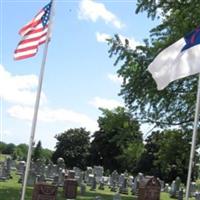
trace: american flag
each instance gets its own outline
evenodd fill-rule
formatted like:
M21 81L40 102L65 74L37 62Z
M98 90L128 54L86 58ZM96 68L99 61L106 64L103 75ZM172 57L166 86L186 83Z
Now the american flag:
M22 37L22 39L19 43L14 53L14 59L16 60L25 59L33 56L37 53L39 45L43 44L46 41L47 37L48 27L50 15L51 5L52 4L51 2L45 6L30 22L20 29L19 33Z

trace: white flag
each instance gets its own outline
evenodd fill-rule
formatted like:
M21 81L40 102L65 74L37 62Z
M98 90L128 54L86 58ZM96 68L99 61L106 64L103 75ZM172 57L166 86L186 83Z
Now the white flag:
M148 70L152 75L157 85L157 89L160 90L164 89L169 83L175 80L189 76L200 72L200 32L199 28L194 31L190 33L184 38L182 38L170 46L165 49L160 53L157 56L153 61L148 67Z

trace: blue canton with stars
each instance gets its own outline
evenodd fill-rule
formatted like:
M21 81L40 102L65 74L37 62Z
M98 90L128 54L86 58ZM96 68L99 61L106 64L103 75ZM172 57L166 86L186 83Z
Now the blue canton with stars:
M45 13L44 14L41 19L43 27L45 28L49 20L50 16L50 11L52 3L50 3L46 5L43 9Z
M197 28L193 31L187 34L184 38L186 43L184 47L182 48L181 52L183 52L183 51L188 49L196 45L199 45L200 43L200 27Z

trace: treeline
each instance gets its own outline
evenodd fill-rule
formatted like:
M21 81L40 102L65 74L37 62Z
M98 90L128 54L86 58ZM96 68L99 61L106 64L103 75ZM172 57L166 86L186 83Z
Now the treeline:
M183 182L186 182L189 159L192 130L184 128L185 129L179 129L154 131L144 139L143 134L140 129L140 124L128 111L121 107L119 107L113 110L101 109L102 113L98 120L99 129L93 133L91 133L84 128L76 128L67 130L55 136L57 140L54 152L43 148L40 140L33 149L32 160L41 159L48 163L50 160L55 163L61 156L65 161L66 167L70 169L74 167L78 167L84 170L88 166L100 165L103 166L106 174L110 174L113 170L117 170L119 173L128 170L131 174L135 175L141 172L147 175L153 175L159 177L167 182L170 182L179 176ZM0 143L0 152L6 154L12 155L13 159L25 160L27 154L28 146L24 144L17 145L11 144ZM196 152L192 175L193 179L198 178L198 170L199 154Z
M118 108L111 111L106 109L102 109L102 115L98 120L99 130L91 134L83 128L75 129L70 129L60 134L56 135L57 142L55 151L52 156L52 160L55 162L59 157L63 157L68 168L71 168L75 166L84 169L88 166L99 165L103 166L107 174L116 169L119 172L123 172L127 170L134 175L140 172L144 173L146 175L153 175L159 177L167 182L170 182L179 176L183 182L186 182L189 159L192 130L186 128L182 129L175 129L171 130L165 129L159 131L155 131L149 134L147 138L143 139L143 134L140 130L140 124L130 113L123 108ZM198 177L198 167L199 155L196 151L192 177L194 179Z
M23 143L18 145L16 145L12 143L7 144L3 142L0 142L0 154L4 154L9 155L11 156L13 160L22 160L26 161L28 149L28 145ZM46 161L50 161L52 156L52 151L46 148L42 148L42 145L40 140L34 148L33 146L33 150L32 159L34 160L38 159L42 159Z

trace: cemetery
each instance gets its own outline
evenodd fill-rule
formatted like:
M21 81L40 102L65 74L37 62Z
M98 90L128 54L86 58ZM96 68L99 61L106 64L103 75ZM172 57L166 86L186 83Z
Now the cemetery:
M0 200L188 200L200 200L200 17L200 0L44 0L0 0ZM25 23L39 7L40 9L29 22ZM118 68L108 68L113 65ZM12 44L16 44L15 50Z
M183 193L184 189L178 176L170 185L156 177L152 176L145 176L140 172L135 178L126 172L119 174L116 169L108 176L104 176L104 170L102 166L87 167L86 171L82 171L77 166L69 170L65 168L65 164L63 159L59 158L56 164L50 163L47 165L43 162L39 160L31 163L30 169L30 173L28 177L27 188L27 199L37 200L41 200L45 199L54 200L75 199L80 200L148 200L165 200L174 199L183 200ZM1 200L7 199L12 200L20 198L20 193L22 188L22 184L26 162L23 161L17 162L10 159L10 157L6 157L5 161L2 159L0 163L0 194ZM190 199L199 200L200 198L200 193L196 184L192 181L190 189Z

